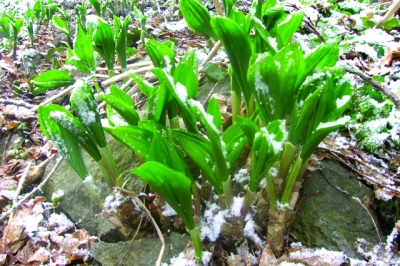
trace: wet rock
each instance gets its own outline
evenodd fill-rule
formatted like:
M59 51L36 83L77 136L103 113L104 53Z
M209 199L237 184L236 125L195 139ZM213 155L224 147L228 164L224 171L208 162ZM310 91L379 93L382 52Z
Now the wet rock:
M101 210L99 206L90 195L79 177L64 160L51 179L43 189L44 196L50 200L53 193L59 190L64 191L64 195L61 199L60 204L61 209L73 222L78 223L78 227L84 228L92 235L98 236L102 241L115 242L127 240L121 233L117 231L112 223L105 218L101 217ZM127 188L135 193L139 193L144 184L141 180L131 175L129 171L137 166L137 159L132 151L111 138L108 138L110 147L121 173L127 181ZM83 153L86 165L96 184L101 190L105 197L111 193L103 179L98 165L84 152ZM54 162L48 165L44 177L53 168Z
M161 247L161 241L157 238L146 238L140 239L134 241L122 265L140 265L144 266L149 265L153 266L158 258ZM117 266L126 251L129 247L131 241L124 241L126 242L112 243L100 242L92 245L91 252L95 260L103 265ZM182 237L181 234L172 232L169 237L164 237L165 241L165 248L162 262L166 263L170 263L170 259L176 256L184 250L190 238L188 235Z
M374 195L372 190L357 180L357 178L347 169L341 166L338 162L326 160L322 162L325 168L311 173L306 173L300 198L315 192L319 190L319 194L313 195L303 201L297 214L293 222L290 233L305 246L315 248L323 248L334 251L343 251L347 255L351 257L358 257L355 251L354 245L358 238L362 238L370 242L375 244L379 242L375 227L369 215L363 207L351 197L357 197L365 206L369 199L373 199ZM367 208L376 222L377 218L375 210ZM340 187L341 191L333 186ZM350 196L346 195L346 191Z

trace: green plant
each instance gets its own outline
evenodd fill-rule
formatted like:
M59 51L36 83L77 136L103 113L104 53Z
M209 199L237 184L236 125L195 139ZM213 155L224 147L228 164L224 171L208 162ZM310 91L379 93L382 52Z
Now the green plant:
M29 8L28 8L24 15L25 23L26 28L29 35L30 41L31 46L34 47L34 41L35 37L34 32L34 25L35 13L33 9Z
M72 44L72 39L70 29L70 25L69 27L68 21L66 21L63 17L63 19L57 16L54 16L52 17L53 25L57 28L62 32L66 34L68 38L68 43Z
M2 16L0 18L0 32L4 34L4 35L9 41L13 50L13 58L16 59L16 53L18 41L17 39L20 31L23 25L24 20L20 17L19 19L15 18L13 14L9 15L8 15L3 12Z
M135 20L140 23L141 28L140 31L141 32L140 37L140 43L143 44L144 44L144 39L146 31L146 26L147 16L144 15L135 5L135 1L131 1L132 11L132 13L131 14L134 19Z

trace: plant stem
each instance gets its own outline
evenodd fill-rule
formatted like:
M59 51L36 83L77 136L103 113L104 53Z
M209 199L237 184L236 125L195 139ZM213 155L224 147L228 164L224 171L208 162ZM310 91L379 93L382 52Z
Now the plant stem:
M280 166L279 169L277 179L282 181L286 180L288 174L294 158L295 156L296 150L296 146L289 142L288 141L285 145L281 158ZM280 189L277 192L278 197L281 193Z
M282 204L288 204L293 187L294 184L297 178L301 168L302 168L303 162L302 158L299 156L297 156L296 160L292 168L286 181L284 189L282 194L281 201Z
M248 212L249 212L250 206L256 194L255 192L250 191L250 189L247 189L244 199L241 211L241 216L242 220L244 220Z
M225 181L222 181L222 186L224 193L223 197L224 199L226 208L230 208L233 204L233 191L231 182L230 177Z
M123 182L122 177L110 150L107 144L105 147L99 149L103 159L99 161L99 165L106 181L111 191L116 186L122 186Z
M235 115L240 115L241 103L241 99L240 94L238 95L233 89L231 92L231 96L232 114L232 123L236 122L235 121Z
M191 184L191 189L193 197L194 211L194 218L195 224L198 228L200 225L200 221L201 211L200 206L201 200L199 191L196 185L196 182L193 182L192 186Z
M202 245L198 229L197 227L192 228L194 229L188 230L188 231L191 237L192 242L194 247L195 253L195 257L196 261L201 262L202 260Z
M266 179L267 183L268 194L270 201L270 210L275 210L277 207L277 202L274 183L273 177L271 174L267 173Z

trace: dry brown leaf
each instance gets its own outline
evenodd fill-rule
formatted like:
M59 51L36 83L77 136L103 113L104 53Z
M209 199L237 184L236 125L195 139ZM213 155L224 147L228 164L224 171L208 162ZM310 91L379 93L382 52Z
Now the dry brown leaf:
M15 65L13 60L11 58L7 57L4 56L0 61L0 67L10 72L14 72L17 69Z
M6 125L6 129L9 131L14 129L18 127L21 123L22 122L16 121L11 121Z

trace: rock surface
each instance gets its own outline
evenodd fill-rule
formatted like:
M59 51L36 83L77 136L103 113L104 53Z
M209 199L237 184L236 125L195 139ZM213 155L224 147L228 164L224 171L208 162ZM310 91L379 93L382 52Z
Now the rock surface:
M88 192L82 181L69 165L64 160L51 179L46 185L43 190L44 196L50 200L53 193L59 190L63 191L65 195L61 198L60 205L61 209L70 219L76 223L80 221L78 227L86 229L91 235L98 236L101 240L109 242L117 242L127 239L115 229L114 225L104 218L100 216L101 210L97 203L93 199ZM128 172L137 166L137 160L133 152L129 149L121 145L111 138L108 138L110 147L122 175L129 180L127 185L128 189L136 193L140 192L145 183L134 177ZM83 153L87 168L93 177L95 182L101 189L105 196L109 195L110 191L102 178L98 165L84 152ZM48 165L45 175L53 168L53 164Z
M315 192L319 190L319 194L313 195L303 201L292 225L290 233L305 246L346 252L344 253L351 257L358 257L355 251L354 245L358 238L362 238L374 244L379 242L376 230L371 218L364 208L351 197L356 197L366 206L369 199L374 199L374 194L372 190L357 180L357 179L350 171L343 167L336 161L325 160L321 162L326 169L316 171L311 173L306 173L300 198ZM368 209L374 220L377 221L376 211L368 207ZM335 186L348 193L350 197L336 188L332 187Z
M153 266L158 258L161 247L161 241L157 238L142 238L134 241L122 265L136 265L147 266L145 265ZM91 252L96 261L102 265L117 266L126 251L129 247L131 241L124 241L126 242L113 243L99 242L92 245ZM169 237L164 237L165 241L165 248L162 262L166 263L170 263L170 259L177 256L179 253L183 252L190 238L188 235L182 236L181 234L172 232Z

